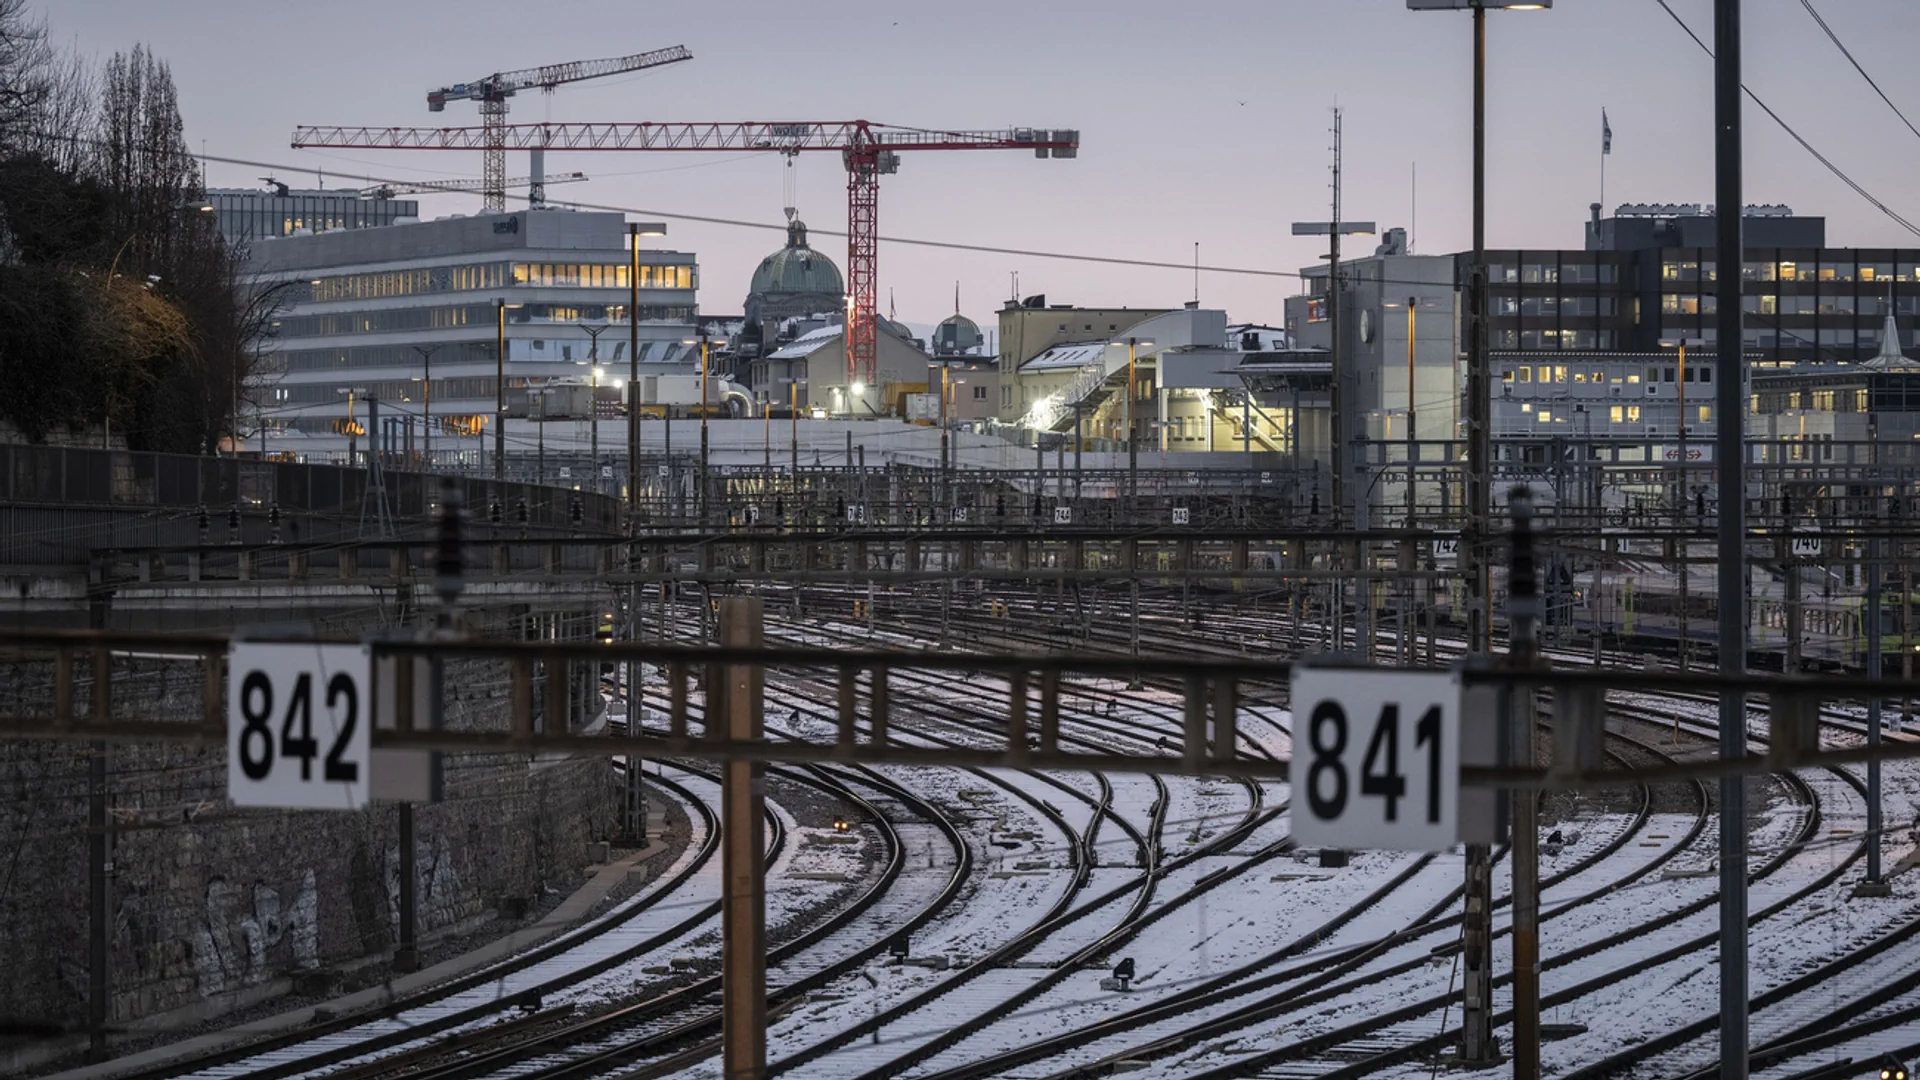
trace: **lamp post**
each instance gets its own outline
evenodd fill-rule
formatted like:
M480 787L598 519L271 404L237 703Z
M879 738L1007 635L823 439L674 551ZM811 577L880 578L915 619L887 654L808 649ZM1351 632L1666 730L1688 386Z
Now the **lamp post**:
M1675 348L1677 353L1677 366L1675 383L1677 395L1675 473L1673 496L1674 527L1678 528L1685 514L1688 482L1687 422L1685 385L1688 346L1705 345L1703 338L1684 338L1680 339L1663 339L1658 343L1664 348ZM1690 578L1685 540L1681 542L1678 572L1679 607L1677 652L1680 668L1683 672L1690 667L1689 628L1688 610Z
M630 263L629 267L630 303L626 313L629 326L629 373L627 383L627 431L628 451L627 490L629 530L634 526L634 508L637 504L639 448L638 425L638 391L639 387L638 354L639 260L638 253L639 223L629 223Z
M786 379L790 389L790 474L797 476L798 458L797 442L798 392L799 386L806 383L805 379L790 376Z
M1155 341L1128 337L1127 342L1128 356L1126 406L1125 416L1129 461L1128 467L1129 473L1128 490L1130 498L1137 494L1137 440L1135 436L1135 411L1137 352L1139 346L1154 347Z
M422 421L423 425L422 444L422 458L428 470L432 469L431 452L431 408L430 385L430 364L432 354L444 346L440 343L431 345L415 345L411 347L422 356L423 364L422 374L419 379L422 390Z
M1553 0L1406 0L1409 10L1471 10L1473 15L1472 225L1473 249L1469 285L1467 408L1468 436L1465 502L1468 516L1462 544L1469 598L1468 633L1470 651L1484 655L1490 648L1490 593L1484 544L1490 525L1490 443L1491 381L1486 343L1485 160L1485 9L1537 10L1550 7ZM1524 815L1516 815L1515 885L1513 898L1515 1027L1514 1036L1515 1080L1536 1080L1539 1074L1537 837L1520 837L1521 816L1531 829L1534 804L1532 793L1515 792L1516 810L1524 803ZM1472 1063L1489 1063L1497 1056L1491 1044L1491 853L1486 845L1467 846L1464 947L1466 978L1461 1057ZM1521 865L1531 855L1532 866Z
M589 414L590 436L590 457L593 471L592 478L596 491L600 490L599 484L600 468L598 449L598 389L601 370L598 361L597 344L599 335L611 328L611 323L595 324L580 324L578 328L587 333L590 339L590 350L588 363L590 367L590 401Z
M504 461L505 441L505 323L506 300L502 298L496 301L496 402L494 447L495 451L494 478L496 482L503 482L505 477Z

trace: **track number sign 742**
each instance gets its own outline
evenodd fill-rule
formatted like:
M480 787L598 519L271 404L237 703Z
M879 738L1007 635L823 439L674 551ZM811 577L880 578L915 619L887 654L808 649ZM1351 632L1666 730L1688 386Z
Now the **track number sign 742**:
M368 804L373 695L369 649L358 645L236 642L229 653L228 686L229 797L235 806L355 810Z
M1296 667L1292 682L1291 810L1293 833L1299 845L1440 852L1456 842L1458 829L1461 688L1455 674L1310 667Z

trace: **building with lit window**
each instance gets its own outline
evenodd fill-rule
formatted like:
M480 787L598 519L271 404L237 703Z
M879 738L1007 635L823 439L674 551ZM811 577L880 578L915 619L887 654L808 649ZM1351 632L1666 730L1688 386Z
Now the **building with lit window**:
M1625 204L1605 219L1596 203L1586 224L1586 244L1583 250L1501 250L1488 252L1488 344L1492 350L1578 349L1648 351L1681 339L1714 346L1717 272L1712 211L1695 204ZM1785 206L1749 206L1745 211L1742 280L1745 345L1760 368L1790 367L1810 363L1858 363L1873 357L1880 347L1885 316L1892 313L1909 334L1920 311L1920 249L1826 247L1824 218L1797 215ZM1464 285L1471 276L1471 253L1455 256L1457 279Z
M286 184L272 183L270 190L240 189L208 189L206 196L221 234L232 244L244 244L271 237L284 237L337 230L380 227L416 219L419 205L415 200L363 197L352 189L291 189Z
M697 267L692 253L628 247L629 228L621 215L542 209L325 232L255 242L249 264L262 294L277 289L266 369L244 412L259 411L268 453L338 456L356 439L364 450L368 396L379 399L383 421L399 420L416 449L430 422L434 460L475 466L492 451L498 372L504 366L510 415L524 415L528 392L561 384L587 387L589 392L554 396L551 401L590 402L600 421L618 416L629 371L630 318L637 318L642 385L658 385L659 375L692 375L695 361ZM508 429L509 455L528 448L538 436L518 419ZM598 442L624 453L624 425ZM586 425L587 417L540 414L542 418ZM636 261L640 307L629 311ZM664 226L640 225L642 236L662 234ZM587 445L589 432L568 432L569 439ZM495 345L504 336L504 358Z

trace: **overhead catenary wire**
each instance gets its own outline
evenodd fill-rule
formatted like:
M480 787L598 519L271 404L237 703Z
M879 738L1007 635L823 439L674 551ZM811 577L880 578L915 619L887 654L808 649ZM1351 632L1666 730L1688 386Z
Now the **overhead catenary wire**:
M1810 0L1800 0L1801 4L1830 40L1881 99L1916 137L1920 137L1920 131L1888 96L1873 77L1868 73L1815 8Z
M1896 223L1916 236L1920 236L1920 228L1872 194L1816 149L1753 91L1743 83L1741 88L1748 98L1804 149L1846 185ZM1670 7L1668 0L1654 0L1709 57L1713 56L1712 48Z

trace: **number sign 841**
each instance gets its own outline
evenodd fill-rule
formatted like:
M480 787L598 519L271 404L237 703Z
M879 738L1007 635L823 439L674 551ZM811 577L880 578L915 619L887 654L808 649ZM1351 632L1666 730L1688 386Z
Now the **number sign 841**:
M1302 667L1297 669L1292 682L1294 748L1291 767L1293 835L1302 846L1439 851L1456 842L1460 756L1460 685L1453 674Z
M367 805L369 788L368 771L371 692L371 660L363 646L236 642L229 655L228 688L229 794L234 805L293 808L352 809Z

